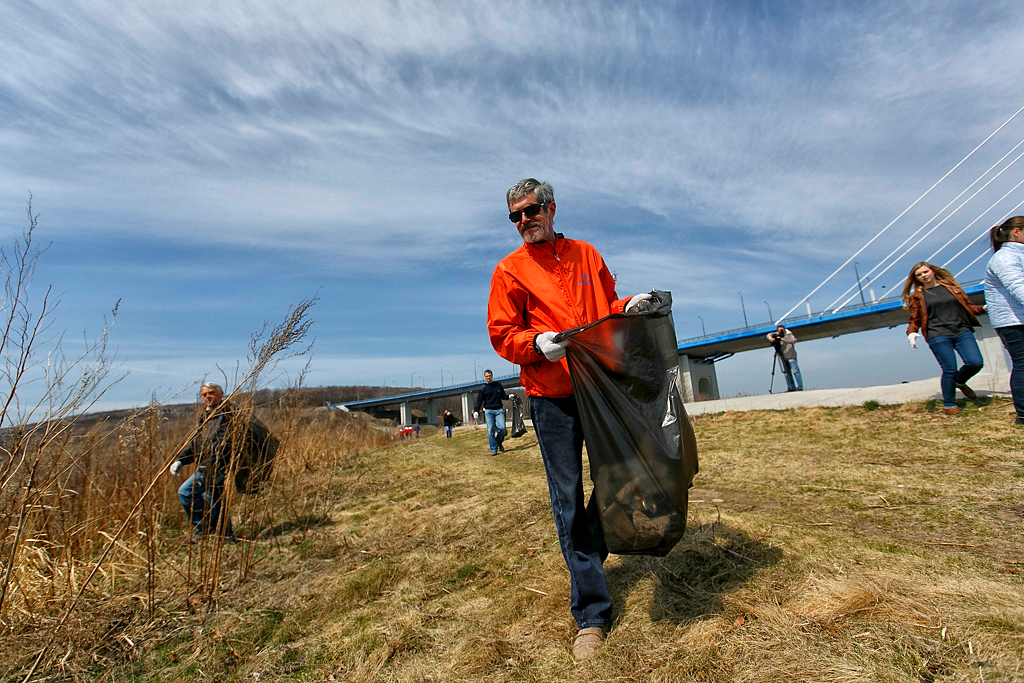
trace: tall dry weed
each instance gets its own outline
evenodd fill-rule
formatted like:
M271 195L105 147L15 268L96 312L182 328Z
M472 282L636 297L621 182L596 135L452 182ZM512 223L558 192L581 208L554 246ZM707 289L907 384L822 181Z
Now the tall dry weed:
M157 404L131 412L120 420L94 421L80 418L117 379L105 349L111 324L75 358L62 354L62 336L52 331L56 299L47 288L37 302L28 296L41 250L33 242L37 221L29 199L29 228L10 252L0 251L0 265L6 278L0 303L0 467L0 623L7 637L0 648L0 675L27 679L42 671L58 671L76 678L91 664L133 651L133 634L159 612L215 605L220 589L243 582L257 555L257 538L273 540L280 527L311 525L330 497L329 472L344 460L344 450L374 448L389 440L386 432L348 425L343 419L320 415L310 419L288 395L275 406L255 406L250 399L276 378L276 367L284 359L306 354L310 347L304 340L312 324L309 313L317 298L301 301L278 326L266 325L251 338L246 368L235 373L233 399L245 414L262 413L281 443L275 476L264 496L238 496L229 490L227 504L241 518L240 535L250 534L240 546L225 547L222 541L192 545L167 466L195 433L195 420Z

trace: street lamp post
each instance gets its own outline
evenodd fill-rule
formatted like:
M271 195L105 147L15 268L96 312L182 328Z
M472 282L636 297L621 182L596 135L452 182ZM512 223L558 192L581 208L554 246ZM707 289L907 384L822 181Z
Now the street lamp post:
M769 317L769 322L774 322L774 318L771 311L770 306L766 300L762 300L766 305L768 309Z
M474 369L474 382L478 381L477 378L477 363L476 361L481 357L476 357L473 359Z
M749 325L745 311L745 306L741 291L739 292L739 296L741 300L741 309L742 309L745 326L745 328L749 329Z
M697 316L701 323L702 329L702 336L707 336L705 327L703 319L700 315L697 315Z
M454 380L452 371L449 370L448 372L450 380L450 386L454 386Z
M446 365L441 365L441 388L445 387L444 386L443 382L445 369Z

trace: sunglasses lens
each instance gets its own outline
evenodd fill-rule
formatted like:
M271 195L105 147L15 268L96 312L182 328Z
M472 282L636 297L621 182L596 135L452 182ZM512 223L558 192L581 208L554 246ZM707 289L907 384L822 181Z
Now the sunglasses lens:
M524 215L528 218L532 218L539 214L545 205L538 203L537 204L533 204L526 207L520 211L516 211L509 213L509 218L511 222L518 223Z

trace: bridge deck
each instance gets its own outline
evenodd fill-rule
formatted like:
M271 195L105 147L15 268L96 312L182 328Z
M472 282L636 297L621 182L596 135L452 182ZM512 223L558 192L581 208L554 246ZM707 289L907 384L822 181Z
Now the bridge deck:
M793 331L801 342L822 338L907 324L908 316L899 299L889 299L863 305L846 307L839 311L814 314L801 318L791 318L783 321L787 328ZM776 329L775 324L770 324L728 331L679 341L678 346L679 353L696 359L720 357L767 346L766 335ZM983 283L975 282L964 286L964 290L975 303L983 303Z
M429 389L373 399L368 399L340 404L349 409L359 409L383 406L406 402L431 400L477 392L486 382L480 381L435 389ZM510 375L502 377L495 377L493 381L500 382L506 390L521 388L518 375Z

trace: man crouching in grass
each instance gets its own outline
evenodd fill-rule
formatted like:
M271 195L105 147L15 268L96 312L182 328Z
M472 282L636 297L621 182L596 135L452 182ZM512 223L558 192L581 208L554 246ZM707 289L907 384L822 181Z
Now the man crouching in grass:
M551 502L561 550L571 576L571 612L579 628L572 651L579 662L591 656L603 643L611 624L611 601L603 565L608 552L603 535L597 501L593 496L585 506L582 479L583 432L565 357L567 341L555 342L556 332L594 322L608 315L621 312L650 295L645 293L627 300L617 298L612 277L600 254L586 242L567 239L552 229L556 206L552 186L528 177L507 191L508 214L523 239L523 245L500 262L493 273L488 306L488 330L492 345L501 357L521 366L520 381L530 399L530 412L546 471Z

